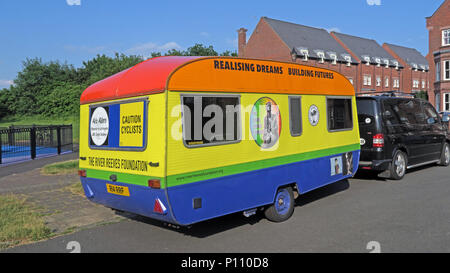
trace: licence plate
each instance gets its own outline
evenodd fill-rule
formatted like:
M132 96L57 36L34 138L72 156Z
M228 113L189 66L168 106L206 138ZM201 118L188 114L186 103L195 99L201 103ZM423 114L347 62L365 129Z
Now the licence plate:
M129 190L128 187L124 186L113 185L111 184L106 184L107 189L108 193L124 196L130 196Z

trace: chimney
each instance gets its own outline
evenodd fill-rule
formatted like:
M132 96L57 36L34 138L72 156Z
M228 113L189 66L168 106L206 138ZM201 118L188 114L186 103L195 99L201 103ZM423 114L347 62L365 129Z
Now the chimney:
M239 28L241 29L237 30L238 34L238 56L240 57L244 57L245 55L244 51L246 46L246 35L247 29L243 28Z

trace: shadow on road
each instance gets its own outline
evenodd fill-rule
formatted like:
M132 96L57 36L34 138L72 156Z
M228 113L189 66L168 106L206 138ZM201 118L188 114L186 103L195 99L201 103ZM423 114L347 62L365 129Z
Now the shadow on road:
M187 227L181 226L177 226L142 216L126 213L118 213L134 221L138 221L144 223L179 232L185 235L200 238L204 238L229 230L246 225L253 225L259 223L261 220L266 221L262 210L258 210L257 214L247 218L243 216L242 212L235 213L197 223ZM349 187L349 183L347 179L340 181L298 196L295 203L296 209L301 209L301 207L326 197L348 189Z

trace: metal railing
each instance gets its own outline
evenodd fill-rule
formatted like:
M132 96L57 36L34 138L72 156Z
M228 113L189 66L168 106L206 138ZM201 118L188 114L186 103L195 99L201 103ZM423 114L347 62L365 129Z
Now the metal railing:
M54 155L58 155L64 153L73 152L72 129L72 125L52 125L44 126L33 125L31 126L11 126L8 128L0 128L0 164L21 161Z

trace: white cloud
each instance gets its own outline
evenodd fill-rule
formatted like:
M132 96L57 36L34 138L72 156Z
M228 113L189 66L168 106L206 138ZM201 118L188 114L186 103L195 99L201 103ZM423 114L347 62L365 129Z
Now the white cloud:
M67 5L72 6L80 6L81 4L81 0L66 0Z
M183 48L175 42L169 42L162 45L155 43L151 42L147 42L149 43L140 44L133 47L125 51L128 54L133 54L137 55L148 56L153 52L165 52L171 49L175 49L180 50Z
M381 4L381 0L366 0L367 4L371 6L375 6L373 5L380 6Z
M5 88L6 86L6 88L13 84L14 82L11 80L0 80L0 88Z
M325 29L329 32L335 32L340 33L341 32L339 28L335 27L332 27L328 29Z

